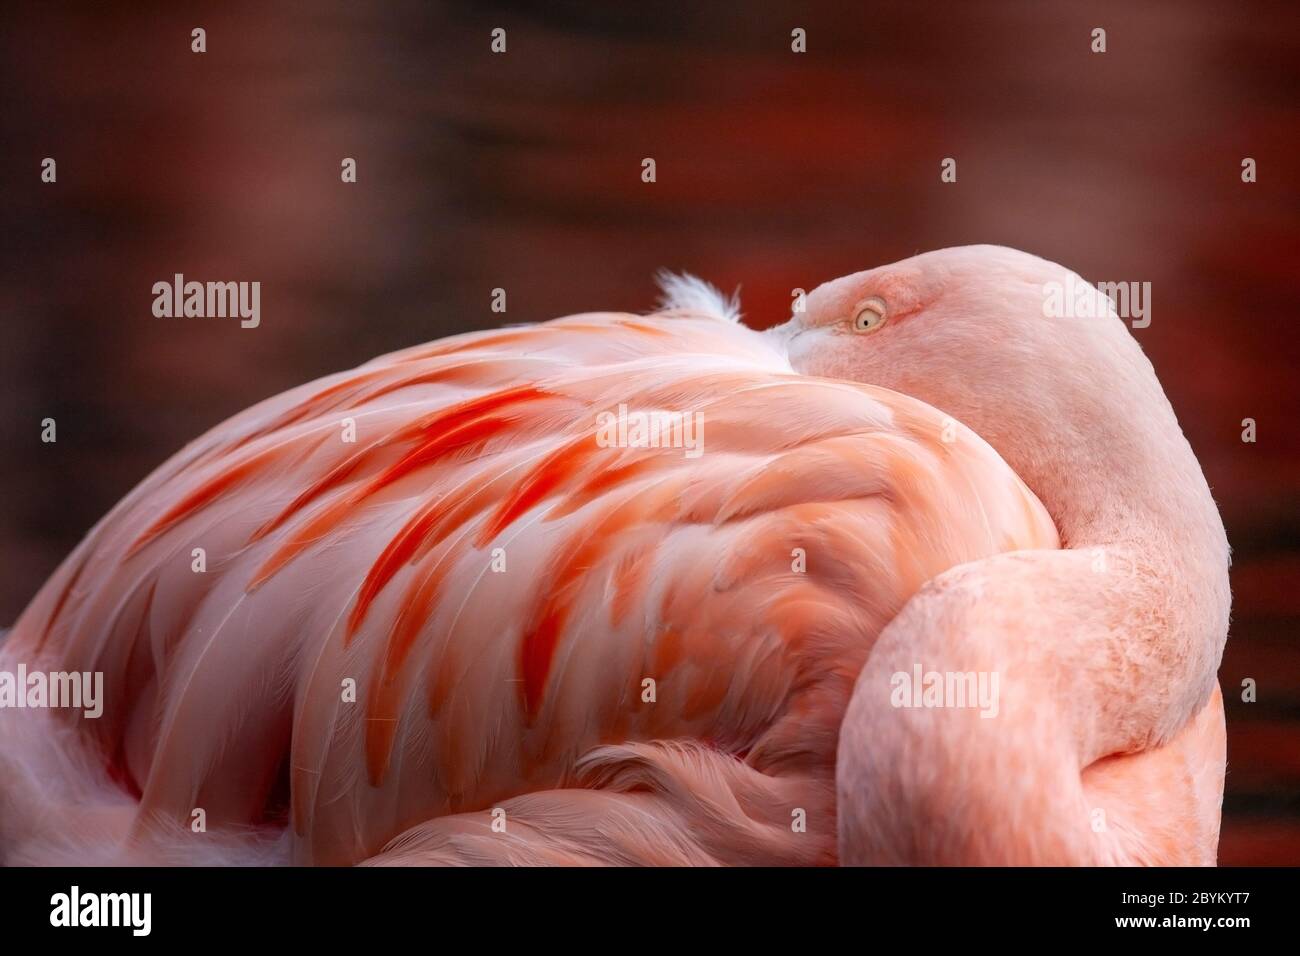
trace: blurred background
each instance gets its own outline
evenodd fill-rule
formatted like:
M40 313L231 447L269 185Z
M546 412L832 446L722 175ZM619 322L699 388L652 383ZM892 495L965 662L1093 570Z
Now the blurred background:
M1223 864L1300 863L1300 403L1296 403L1300 305L1300 11L1295 4L1034 2L636 4L324 2L309 4L6 4L0 16L0 250L0 437L0 623L10 623L65 554L116 500L184 443L254 401L381 353L452 333L597 309L648 311L657 268L686 269L742 294L747 322L762 328L788 316L792 289L951 244L999 242L1063 262L1090 280L1152 282L1151 327L1138 331L1215 491L1234 547L1234 622L1221 674L1228 709L1229 763L1221 855ZM151 285L180 271L189 279L262 282L261 327L242 330L236 320L153 318ZM941 158L957 158L958 183L940 183ZM508 314L490 311L492 288L508 290ZM40 182L42 158L57 159L57 184ZM340 182L342 158L357 159L358 182ZM57 419L58 443L40 442L43 418ZM494 27L508 31L505 55L488 50ZM1241 182L1242 158L1258 161L1258 183ZM1107 53L1090 52L1092 28L1106 29ZM807 30L807 54L790 51L793 28ZM641 182L642 158L657 160L657 183ZM206 29L207 53L191 53L193 28ZM1256 419L1257 442L1242 443L1242 419ZM1244 679L1257 681L1257 702L1240 701Z

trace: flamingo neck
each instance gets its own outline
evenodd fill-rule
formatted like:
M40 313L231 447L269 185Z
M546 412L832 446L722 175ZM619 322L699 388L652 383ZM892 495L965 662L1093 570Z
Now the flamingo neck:
M1211 697L1228 623L1227 541L1201 470L1153 376L1153 386L1135 398L1101 396L1069 418L1069 400L1034 403L1037 424L992 415L981 433L1038 496L1057 523L1064 549L1007 553L952 568L915 595L879 637L861 674L843 722L837 760L841 863L1069 865L1151 861L1151 851L1121 828L1095 833L1088 822L1099 801L1083 782L1086 769L1106 756L1146 751L1174 740ZM881 689L917 661L948 672L1001 675L1001 710L996 722L956 711L895 709ZM1213 862L1218 810L1212 794L1204 807L1187 807L1202 826L1169 862ZM1209 767L1223 755L1216 756L1211 746L1197 759Z
M1189 626L1226 631L1228 546L1222 522L1199 464L1153 371L1138 347L1129 338L1125 364L1104 388L1066 389L1051 402L1030 402L1040 409L1036 419L990 423L986 433L977 428L1039 498L1055 521L1064 549L1093 551L1103 566L1109 553L1152 572L1161 597L1202 618Z

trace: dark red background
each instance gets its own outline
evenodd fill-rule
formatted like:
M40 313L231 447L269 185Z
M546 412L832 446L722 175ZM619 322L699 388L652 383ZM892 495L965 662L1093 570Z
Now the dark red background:
M1296 383L1300 189L1297 184L1300 24L1294 3L857 3L384 5L382 10L338 0L314 4L5 6L0 34L4 224L0 273L2 432L0 621L10 621L89 526L139 479L190 438L257 399L396 347L501 322L489 309L491 288L507 288L511 323L594 309L644 310L653 304L656 268L690 269L728 288L741 284L748 322L763 327L786 316L792 289L934 248L972 242L1006 243L1063 262L1090 279L1152 282L1152 325L1139 333L1213 485L1234 545L1235 619L1221 676L1230 713L1223 863L1300 862L1300 535ZM202 280L261 280L263 326L243 331L234 321L153 319L151 285L177 272ZM490 55L488 32L507 28L508 54ZM359 183L339 182L343 156L359 160ZM58 184L39 183L40 160L58 159ZM41 444L39 421L57 418L58 444ZM940 183L939 161L957 158L958 183ZM790 29L808 30L808 54L790 52ZM208 53L190 53L190 29L207 29ZM1108 53L1090 53L1090 30L1107 29ZM1259 182L1240 182L1244 156L1258 160ZM1239 702L1244 677L1258 681L1258 703ZM658 183L640 182L640 160L657 160ZM1257 419L1258 443L1241 443L1241 420Z

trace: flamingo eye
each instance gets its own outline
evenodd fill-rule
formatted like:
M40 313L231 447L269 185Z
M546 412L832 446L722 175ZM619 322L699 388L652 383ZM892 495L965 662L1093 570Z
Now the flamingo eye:
M854 331L862 333L874 331L883 325L886 320L886 306L883 300L878 297L872 297L863 301L858 307L853 323Z

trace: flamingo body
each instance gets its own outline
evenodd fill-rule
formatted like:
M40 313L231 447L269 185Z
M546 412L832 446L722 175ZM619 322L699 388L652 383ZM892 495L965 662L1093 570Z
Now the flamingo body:
M1061 538L1044 505L990 445L947 413L893 390L797 373L781 338L745 329L721 309L695 303L646 316L596 312L527 327L462 335L393 354L264 401L194 441L147 478L90 532L27 608L3 649L6 659L104 674L106 707L99 721L51 714L41 727L0 724L0 762L8 761L10 807L46 806L45 825L0 830L0 852L15 862L213 859L316 863L835 863L852 822L837 821L837 747L873 748L891 730L866 714L846 737L840 728L877 639L930 581L1001 554L1056 551ZM1117 757L1085 780L1089 793L1146 786L1157 817L1175 800L1205 830L1216 777L1222 783L1221 711L1208 707L1200 725L1147 761ZM700 415L701 451L599 441L600 416L620 408ZM858 772L840 755L839 781L870 789L897 767ZM1208 835L1190 849L1155 847L1146 862L1204 858ZM60 739L56 769L35 756ZM201 808L210 837L193 836L190 823ZM905 857L881 848L866 861L903 862Z
M57 657L66 669L105 672L111 709L87 730L107 753L121 753L118 774L142 792L140 811L185 821L201 806L211 827L259 822L281 766L288 764L298 860L337 863L369 857L411 825L579 780L581 758L602 745L700 740L757 771L799 781L805 803L821 809L803 857L826 860L835 825L827 804L837 732L851 686L876 634L923 582L953 565L1014 549L1058 546L1043 507L989 447L969 433L945 444L946 415L885 389L797 376L763 336L714 316L598 314L523 329L473 334L398 353L274 398L216 428L160 468L97 526L20 621L14 642ZM596 415L624 404L633 409L683 408L703 415L703 454L690 459L683 448L599 447ZM208 571L193 572L193 548L204 548ZM655 681L655 702L642 702L644 679ZM343 701L345 679L357 684L356 703ZM356 442L343 441L347 418L355 422Z

